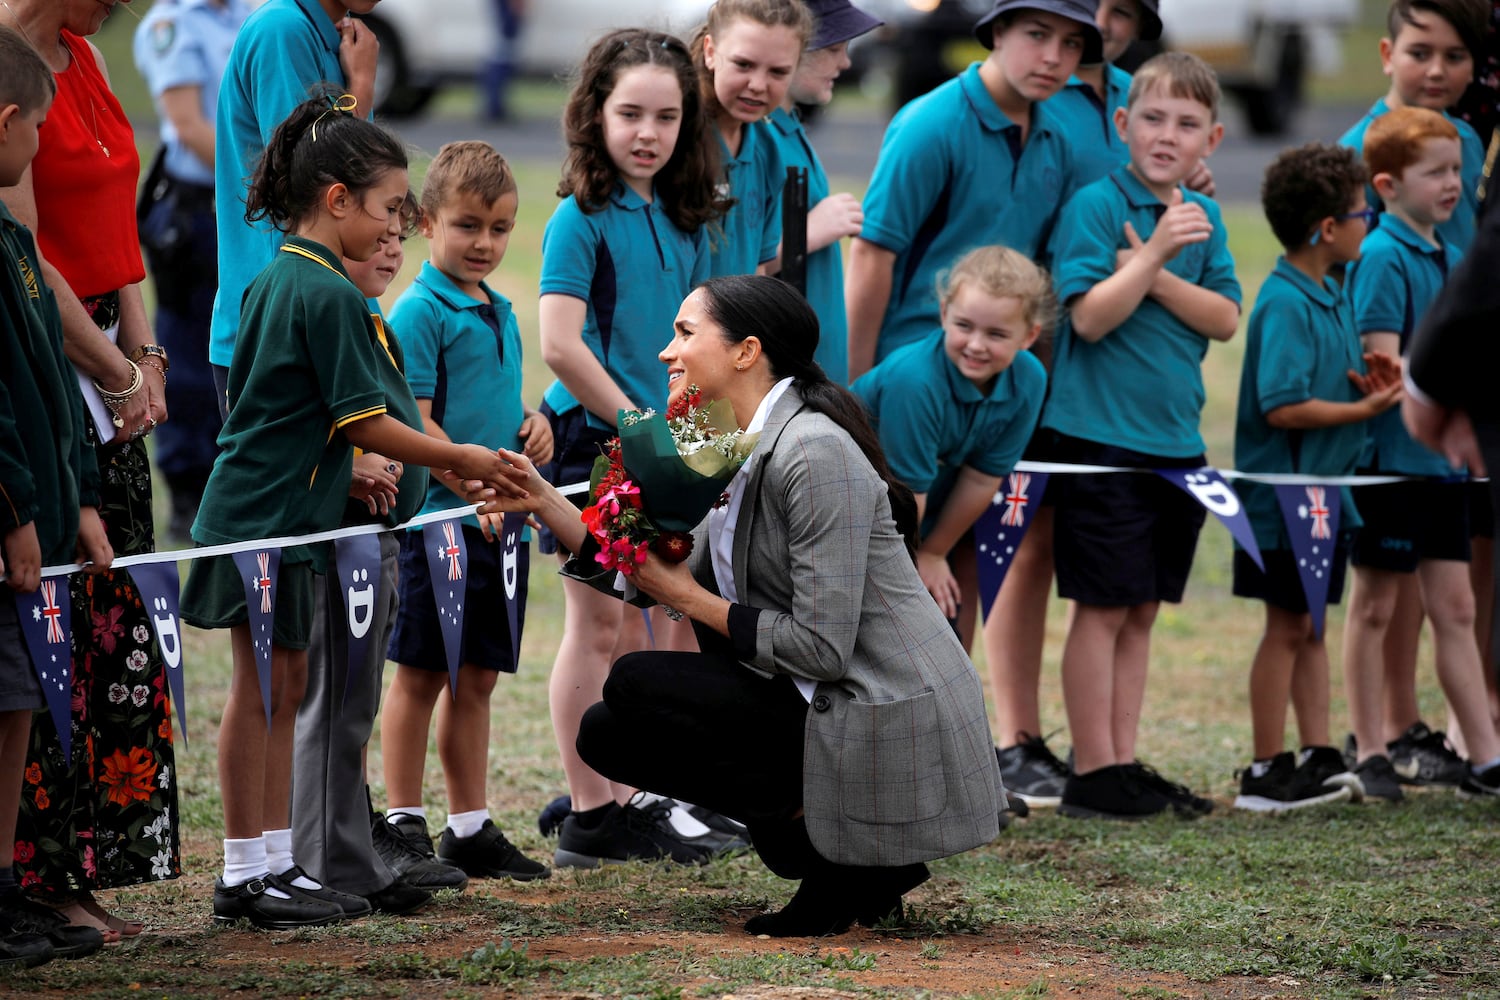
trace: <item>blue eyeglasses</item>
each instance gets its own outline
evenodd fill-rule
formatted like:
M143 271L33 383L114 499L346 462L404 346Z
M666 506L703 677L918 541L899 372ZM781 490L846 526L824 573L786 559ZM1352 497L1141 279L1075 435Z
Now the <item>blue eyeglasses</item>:
M1375 227L1379 214L1379 210L1372 207L1367 207L1360 210L1337 214L1331 217L1335 222L1339 222L1357 218L1362 219L1366 229L1369 230ZM1309 245L1317 245L1320 240L1320 234L1316 230L1309 241Z

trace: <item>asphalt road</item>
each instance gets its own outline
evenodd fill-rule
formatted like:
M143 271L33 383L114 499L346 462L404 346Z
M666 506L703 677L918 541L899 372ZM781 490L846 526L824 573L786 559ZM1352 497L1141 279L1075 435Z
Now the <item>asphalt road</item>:
M1215 174L1219 200L1229 202L1256 202L1263 170L1281 149L1313 141L1335 141L1364 113L1364 106L1311 106L1303 109L1288 135L1266 139L1251 136L1232 102L1227 110L1225 139L1210 161ZM392 123L408 142L428 152L434 152L445 142L457 139L479 139L489 142L507 156L517 160L562 161L563 149L558 122L548 119L496 124L450 118L424 118ZM811 135L828 172L836 177L868 178L872 172L886 120L866 114L854 116L833 111L814 125Z

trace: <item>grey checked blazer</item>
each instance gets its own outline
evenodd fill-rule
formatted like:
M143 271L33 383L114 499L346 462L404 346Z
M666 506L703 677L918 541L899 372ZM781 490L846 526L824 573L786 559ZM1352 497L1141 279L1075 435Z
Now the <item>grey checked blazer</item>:
M828 418L808 409L794 386L774 406L754 452L734 536L733 569L740 603L761 609L753 669L812 679L819 682L807 718L804 770L804 809L808 834L821 855L843 864L893 866L953 855L994 839L1003 792L977 673L951 628L923 586L892 518L886 487L849 435ZM698 579L713 587L707 538L697 540L692 565Z

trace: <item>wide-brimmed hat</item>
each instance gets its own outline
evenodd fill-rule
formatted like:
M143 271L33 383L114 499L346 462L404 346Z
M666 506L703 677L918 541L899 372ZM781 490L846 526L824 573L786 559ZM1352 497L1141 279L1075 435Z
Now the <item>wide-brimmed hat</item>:
M816 23L816 29L807 46L809 51L826 48L855 38L883 25L884 21L859 9L847 0L804 0L806 7L813 13Z
M1085 47L1081 59L1081 64L1090 65L1100 63L1103 59L1102 38L1096 23L1098 0L997 0L991 10L976 22L974 29L975 36L986 49L993 49L993 22L1003 13L1026 9L1045 11L1072 20L1085 27Z
M1151 41L1159 39L1162 33L1163 27L1159 12L1159 5L1158 0L1138 0L1141 14L1138 38L1144 41Z

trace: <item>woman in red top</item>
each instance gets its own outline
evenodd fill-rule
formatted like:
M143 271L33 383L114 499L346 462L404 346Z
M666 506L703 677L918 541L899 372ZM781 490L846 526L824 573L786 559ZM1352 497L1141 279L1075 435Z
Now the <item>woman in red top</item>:
M12 213L35 234L43 260L43 277L55 294L62 315L66 353L77 370L92 413L101 479L100 513L117 555L136 554L153 549L150 474L143 437L165 418L164 387L168 358L154 345L139 286L145 275L133 212L140 167L132 129L113 93L100 54L85 38L100 28L115 4L107 0L0 0L0 22L19 30L54 71L58 89L32 165L19 184L0 193ZM101 928L107 942L141 931L141 924L111 916L94 900L91 891L180 875L175 774L165 673L147 615L127 570L72 576L73 730L71 765L65 765L49 714L36 715L16 841L15 876L25 890L58 908L73 923Z

